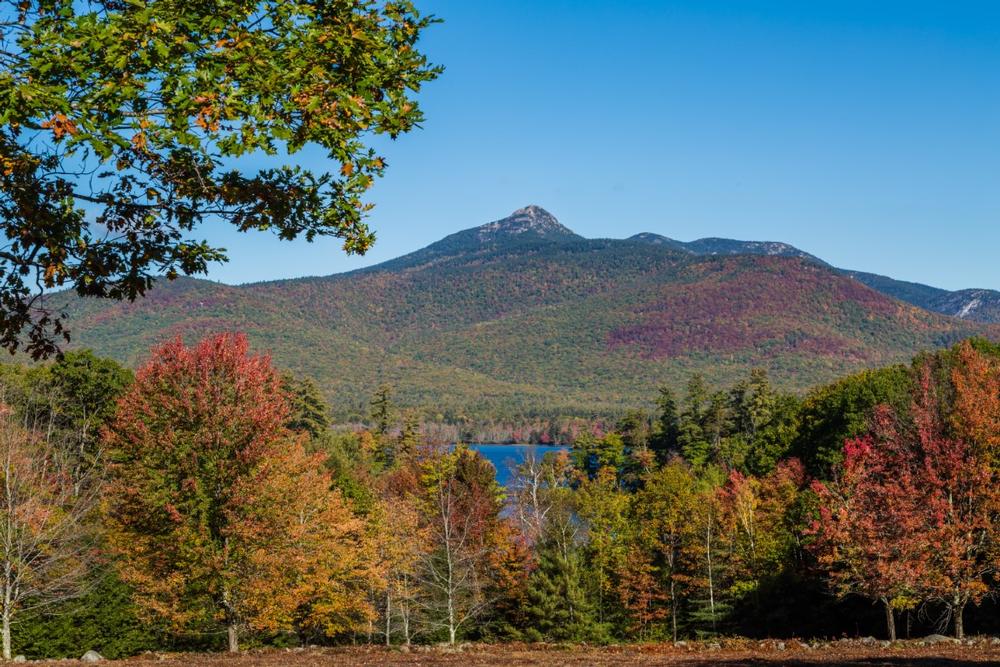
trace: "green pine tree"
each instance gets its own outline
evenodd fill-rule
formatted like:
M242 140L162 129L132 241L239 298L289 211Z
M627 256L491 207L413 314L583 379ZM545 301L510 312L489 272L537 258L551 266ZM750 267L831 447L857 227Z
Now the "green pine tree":
M282 378L282 384L288 399L290 412L287 425L292 431L308 433L311 439L319 438L330 426L329 409L320 393L318 386L310 378L298 378L290 374L284 374Z
M695 374L689 380L683 408L679 418L678 429L678 447L681 453L687 461L694 465L703 465L711 458L711 444L706 437L705 428L706 416L708 412L708 390L704 377L700 374Z
M679 421L677 405L673 392L668 386L660 387L657 403L659 414L654 425L653 431L650 441L650 446L656 455L658 460L662 462L666 460L670 454L679 451L678 439L679 435Z
M581 553L575 548L563 549L552 544L544 546L539 555L539 566L532 575L529 585L526 615L533 622L526 633L529 639L551 641L573 641L602 642L608 640L608 628L598 622L596 606L590 597L586 584L587 574Z
M396 455L398 458L405 459L413 455L421 442L421 425L419 413L412 411L406 413L396 449Z

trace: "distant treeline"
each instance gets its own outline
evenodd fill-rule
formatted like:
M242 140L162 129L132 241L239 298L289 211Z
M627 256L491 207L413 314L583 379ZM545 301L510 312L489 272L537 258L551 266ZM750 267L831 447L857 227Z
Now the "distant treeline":
M615 428L617 418L595 415L576 417L530 417L489 420L465 420L454 422L429 420L417 411L407 412L403 410L400 423L392 427L390 433L398 438L408 418L420 432L422 441L429 445L437 445L461 443L516 444L553 444L572 445L578 438L602 434ZM350 423L337 423L331 426L334 431L345 433L355 432L372 428L369 420Z
M461 440L502 441L503 420L474 433L432 428L415 413L395 409L389 386L374 395L365 427L333 428L319 388L311 381L280 374L239 335L219 335L188 348L178 340L155 349L136 374L84 351L48 364L0 370L0 539L0 626L5 656L75 657L92 648L111 658L153 649L206 649L370 642L391 644L493 640L623 642L735 635L789 637L983 632L1000 630L992 600L1000 568L1000 348L981 339L917 357L912 364L855 374L799 398L775 391L761 370L725 390L712 391L695 375L681 397L662 389L653 415L633 410L604 427L582 419L557 432L523 432L526 441L574 441L572 450L524 461L506 490L498 486L492 465L471 449L430 445Z

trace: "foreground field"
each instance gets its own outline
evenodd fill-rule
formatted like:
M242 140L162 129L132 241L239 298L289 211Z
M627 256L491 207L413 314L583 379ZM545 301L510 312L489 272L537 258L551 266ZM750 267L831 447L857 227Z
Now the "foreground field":
M152 654L104 664L133 667L185 665L209 667L321 667L342 665L428 666L535 665L611 665L634 664L694 667L723 667L741 665L776 665L801 666L825 664L867 666L890 666L913 665L924 667L997 664L1000 660L1000 641L977 639L962 644L910 642L886 646L882 643L844 642L812 646L796 642L732 642L721 646L708 644L676 646L669 644L603 647L524 645L469 645L461 648L421 647L408 651L370 647L250 652L237 656L222 654Z

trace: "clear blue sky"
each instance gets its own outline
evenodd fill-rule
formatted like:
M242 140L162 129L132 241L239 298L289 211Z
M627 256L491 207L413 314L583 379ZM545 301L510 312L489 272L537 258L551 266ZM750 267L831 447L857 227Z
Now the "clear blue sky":
M644 230L686 240L707 236L786 241L842 267L873 271L948 288L1000 287L1000 2L851 0L754 1L417 0L417 6L446 20L428 32L422 47L448 70L421 95L427 118L423 129L384 146L390 169L372 192L377 245L365 258L346 258L335 240L287 244L265 234L246 237L215 228L208 238L229 247L232 261L209 276L229 283L341 272L410 252L455 231L494 220L530 202L545 207L576 232L589 237L625 237ZM323 157L311 151L295 160L322 169Z

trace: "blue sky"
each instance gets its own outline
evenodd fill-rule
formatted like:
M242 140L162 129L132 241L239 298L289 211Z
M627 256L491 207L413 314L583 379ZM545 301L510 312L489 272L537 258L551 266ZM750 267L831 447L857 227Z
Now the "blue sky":
M214 268L209 277L231 283L340 272L405 254L455 231L497 219L530 202L545 207L576 232L589 237L624 237L646 230L685 240L707 236L786 241L842 267L872 271L949 288L1000 286L1000 2L779 1L416 0L417 6L445 20L428 32L422 47L448 70L421 95L427 119L422 130L380 146L390 162L387 174L374 188L376 246L365 258L345 257L336 241L282 243L268 235L243 236L217 227L205 230L207 238L230 249L231 263ZM324 168L324 157L312 150L291 159L314 168Z

